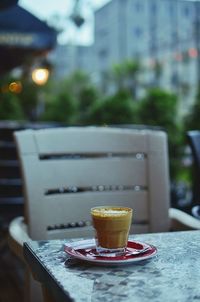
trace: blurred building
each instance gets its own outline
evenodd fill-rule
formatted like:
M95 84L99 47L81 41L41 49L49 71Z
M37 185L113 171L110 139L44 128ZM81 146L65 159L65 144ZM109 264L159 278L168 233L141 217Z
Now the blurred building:
M86 46L66 45L58 44L55 49L56 50L52 51L49 55L49 58L53 64L54 68L54 72L53 74L56 79L62 79L66 77L70 74L77 70L82 70L85 72L90 73L93 71L94 63L94 55L93 46Z
M94 13L95 24L94 29L94 43L91 47L75 46L59 46L55 53L56 70L59 75L66 75L77 69L82 69L87 72L95 74L99 80L105 78L105 74L114 64L122 62L127 59L132 59L139 60L145 66L146 70L143 80L145 85L160 85L175 91L182 95L183 102L193 99L197 80L200 81L198 72L199 60L198 54L199 50L200 28L200 16L199 3L195 1L177 0L112 0Z

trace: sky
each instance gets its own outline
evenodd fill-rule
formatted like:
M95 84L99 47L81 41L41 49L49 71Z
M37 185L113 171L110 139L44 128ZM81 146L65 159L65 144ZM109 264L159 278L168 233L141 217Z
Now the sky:
M75 0L19 0L19 5L27 10L33 14L40 19L48 22L48 24L52 25L57 24L55 25L64 30L62 32L57 39L60 44L70 43L75 44L88 45L92 44L93 40L93 16L92 11L97 9L101 7L105 4L111 0L80 0L80 7L82 11L82 15L85 17L85 22L81 28L79 29L73 24L69 18L73 10L73 5L75 2Z

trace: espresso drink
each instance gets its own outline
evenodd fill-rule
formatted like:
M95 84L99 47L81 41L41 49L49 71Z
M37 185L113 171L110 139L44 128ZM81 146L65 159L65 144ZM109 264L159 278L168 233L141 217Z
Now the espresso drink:
M108 206L104 206L102 207L91 208L91 213L94 227L96 232L97 247L97 251L102 249L101 248L111 250L124 250L127 244L130 227L132 219L132 208Z

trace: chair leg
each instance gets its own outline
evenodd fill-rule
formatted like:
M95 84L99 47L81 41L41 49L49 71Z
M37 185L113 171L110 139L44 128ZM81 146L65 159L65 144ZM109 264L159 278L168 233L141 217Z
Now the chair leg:
M49 292L46 288L47 287L42 286L43 295L44 301L45 302L56 302L54 298L51 296Z
M41 284L33 278L33 277L28 267L26 268L25 283L24 301L25 302L44 302L42 290Z

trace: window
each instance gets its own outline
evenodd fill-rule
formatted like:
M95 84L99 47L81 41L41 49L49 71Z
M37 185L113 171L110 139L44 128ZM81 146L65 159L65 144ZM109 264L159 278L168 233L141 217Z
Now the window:
M184 6L186 7L183 7L183 12L182 10L183 16L188 17L190 16L190 11L188 6Z
M106 49L102 49L100 50L99 50L98 54L100 59L103 59L107 57L108 55L108 50Z
M174 8L173 4L170 3L169 6L169 13L170 15L174 15Z
M141 12L143 8L143 6L141 2L142 1L139 1L135 3L135 9L137 12Z
M152 3L150 7L150 10L153 15L155 15L157 12L157 7L156 3Z
M99 29L97 34L102 37L106 36L108 34L108 30L106 29Z
M137 38L140 38L142 36L143 32L142 28L138 26L134 28L134 33Z

